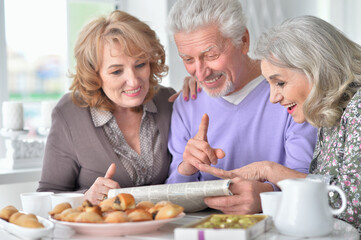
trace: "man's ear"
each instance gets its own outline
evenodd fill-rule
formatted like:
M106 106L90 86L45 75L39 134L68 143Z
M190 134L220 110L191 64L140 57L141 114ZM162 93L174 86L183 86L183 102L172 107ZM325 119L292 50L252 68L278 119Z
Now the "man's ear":
M246 55L247 54L248 54L250 46L250 36L247 28L246 28L241 39L240 48L241 46L242 52L242 53Z

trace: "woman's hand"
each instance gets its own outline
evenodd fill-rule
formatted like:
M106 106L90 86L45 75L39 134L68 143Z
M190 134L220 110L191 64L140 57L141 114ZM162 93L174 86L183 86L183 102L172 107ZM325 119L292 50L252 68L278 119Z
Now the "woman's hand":
M115 173L116 167L115 163L112 163L108 169L104 177L98 177L91 187L89 188L87 192L85 192L85 199L89 200L92 204L97 204L99 203L106 198L109 190L112 189L120 188L119 183L111 179Z
M267 181L271 182L275 184L279 181L290 178L306 178L307 174L288 168L280 164L270 161L261 161L252 163L240 168L228 171L210 166L205 164L200 164L198 167L199 171L206 172L214 176L225 179L231 179L236 177L247 180L253 180L263 182Z
M194 174L194 173L198 172L198 165L206 164L207 165L213 164L217 164L218 159L224 158L225 154L223 150L219 149L215 149L211 147L208 143L207 134L209 122L209 118L207 114L204 114L201 120L197 134L193 138L188 141L183 154L183 159L182 163L178 167L178 171L180 174L189 176Z
M263 161L259 162L255 162L240 168L232 170L229 170L229 171L217 168L205 164L201 164L197 167L200 171L205 172L217 177L225 179L231 179L237 177L247 180L254 180L263 182L267 180L268 180L268 172L271 168L271 166L273 162L266 161Z
M196 99L197 95L197 92L200 92L202 89L197 82L194 77L191 77L189 76L184 78L183 86L182 91L177 92L177 93L172 95L168 100L170 102L174 102L181 92L183 91L183 99L186 101L190 100L189 99L189 93L193 100Z

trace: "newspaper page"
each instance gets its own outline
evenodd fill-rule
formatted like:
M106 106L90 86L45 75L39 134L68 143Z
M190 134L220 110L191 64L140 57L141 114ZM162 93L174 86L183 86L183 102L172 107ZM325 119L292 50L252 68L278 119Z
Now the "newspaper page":
M166 200L176 204L184 207L184 212L194 212L202 210L208 207L204 202L204 197L213 196L219 196L232 195L231 191L229 190L229 186L232 180L228 179L229 180L218 180L194 182L168 184L144 186L127 188L115 189L111 189L108 193L108 197L113 197L120 193L128 193L133 195L135 199L136 203L143 201L150 201L155 203Z

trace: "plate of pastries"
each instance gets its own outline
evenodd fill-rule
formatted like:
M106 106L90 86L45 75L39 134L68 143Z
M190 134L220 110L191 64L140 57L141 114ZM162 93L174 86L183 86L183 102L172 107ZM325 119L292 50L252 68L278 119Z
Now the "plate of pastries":
M38 239L52 233L51 232L55 225L47 219L35 215L31 213L27 213L19 211L14 206L10 205L5 207L0 210L0 224L4 229L12 234L17 236L23 239Z
M66 202L56 205L49 213L51 221L70 227L78 233L81 234L99 236L115 236L137 234L141 234L154 231L158 229L166 223L176 220L185 216L183 207L172 203L168 201L162 201L155 203L148 201L143 201L136 204L133 195L125 193L121 193L112 198L106 199L96 205L86 200L78 208L72 208L70 204Z

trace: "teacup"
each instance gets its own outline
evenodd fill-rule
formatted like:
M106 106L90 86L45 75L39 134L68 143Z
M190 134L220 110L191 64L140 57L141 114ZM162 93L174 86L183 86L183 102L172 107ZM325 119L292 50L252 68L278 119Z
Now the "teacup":
M83 203L84 199L84 194L80 193L73 193L67 192L69 193L57 193L51 196L51 198L52 208L53 208L57 205L64 202L67 202L71 204L72 208L75 208L79 206Z
M23 211L28 213L32 213L39 216L46 218L47 218L48 214L48 212L52 209L51 198L51 196L55 193L51 192L30 192L28 193L21 193L20 195L22 206Z
M260 193L261 202L263 214L271 216L274 219L276 216L277 210L278 210L282 195L282 192L278 191L273 191L275 192L264 192Z

